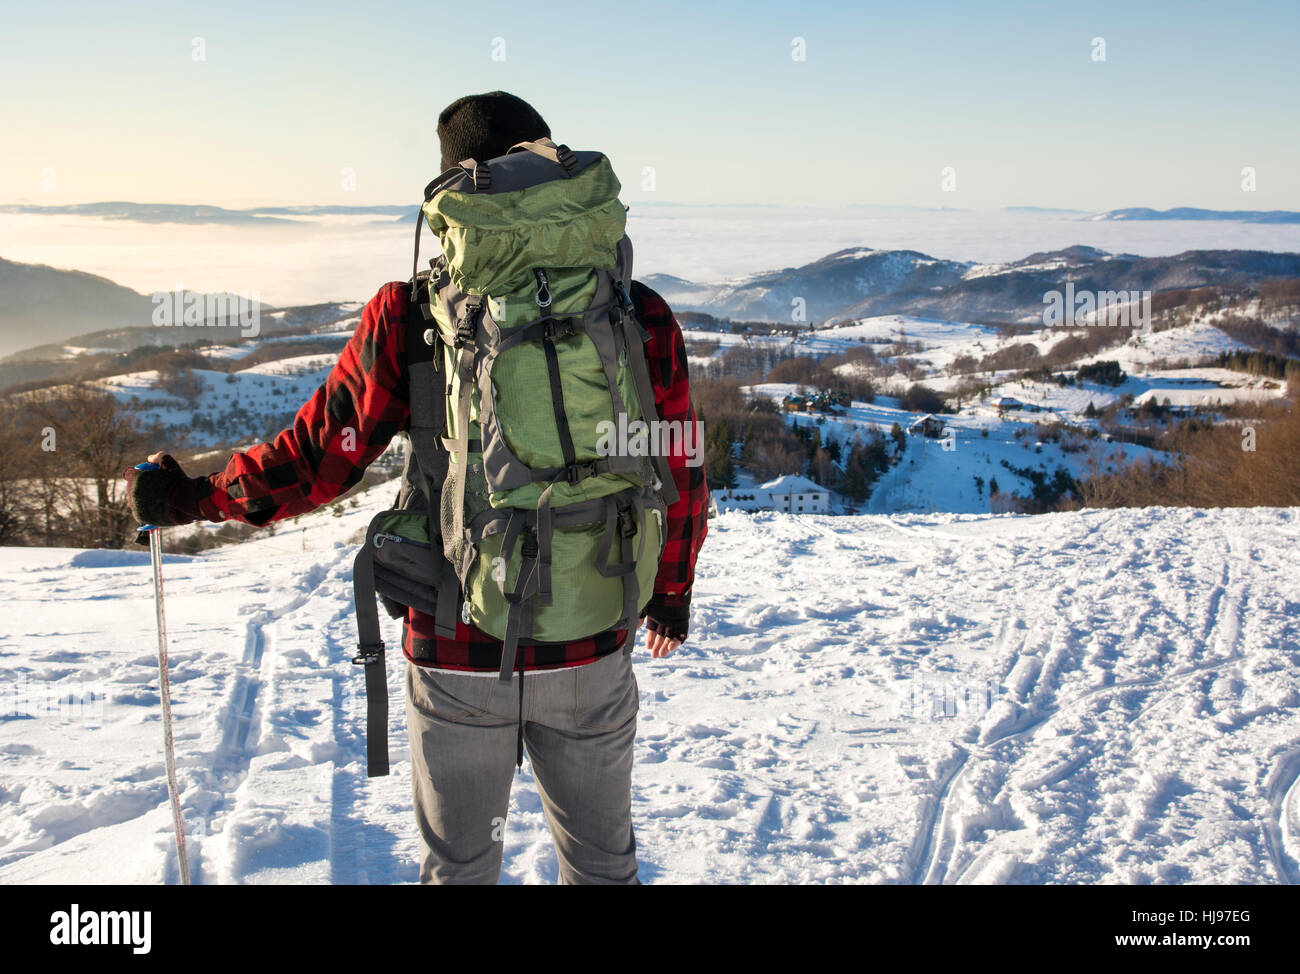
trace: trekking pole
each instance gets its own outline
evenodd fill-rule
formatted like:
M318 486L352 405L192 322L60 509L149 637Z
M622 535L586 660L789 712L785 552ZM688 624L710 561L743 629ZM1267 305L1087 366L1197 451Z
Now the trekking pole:
M164 605L160 527L152 525L142 525L138 530L136 542L144 545L146 535L150 553L155 596L160 690L163 718L165 761L177 856L182 884L190 886L190 875L175 767L174 747L168 667L168 654ZM135 469L144 471L161 469L157 464L146 462L137 465Z

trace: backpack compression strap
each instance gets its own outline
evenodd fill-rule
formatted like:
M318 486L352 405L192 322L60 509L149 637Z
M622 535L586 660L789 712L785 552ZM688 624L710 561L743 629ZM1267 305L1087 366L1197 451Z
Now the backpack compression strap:
M478 354L478 338L479 319L485 300L479 295L466 296L461 314L457 321L457 331L453 347L457 353L455 360L456 380L459 393L456 405L457 429L455 439L443 438L443 443L455 464L455 476L451 506L452 522L450 532L454 539L462 538L464 530L464 502L466 483L468 476L468 455L470 451L469 414Z
M373 551L368 536L354 560L354 595L359 639L358 652L351 662L365 667L367 705L367 777L385 776L389 774L389 763L387 729L388 723L388 695L386 675L385 646L380 636L374 578Z
M535 141L525 141L517 143L508 150L507 154L525 150L530 151L559 165L563 170L566 178L575 176L579 169L579 163L576 156L567 145L558 145L548 138L543 138Z

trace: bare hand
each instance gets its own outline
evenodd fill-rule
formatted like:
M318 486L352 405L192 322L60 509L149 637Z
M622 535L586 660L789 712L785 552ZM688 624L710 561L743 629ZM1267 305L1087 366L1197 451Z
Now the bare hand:
M680 646L682 642L647 628L647 644L653 658L665 658ZM642 618L638 626L646 626L646 618Z

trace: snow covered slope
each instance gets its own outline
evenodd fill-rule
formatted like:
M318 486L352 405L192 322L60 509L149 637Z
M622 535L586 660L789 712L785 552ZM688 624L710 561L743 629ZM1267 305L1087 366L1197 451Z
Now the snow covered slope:
M656 662L637 650L641 706L633 800L645 882L1089 883L1272 883L1300 881L1300 586L1293 569L1300 522L1297 510L1091 511L1037 517L726 515L714 521L701 559L691 640L679 654ZM364 777L362 675L351 665L350 542L392 491L385 485L339 518L322 511L245 546L166 560L179 770L197 882L412 882L418 877L398 658L390 658L392 777ZM0 724L0 882L175 882L161 757L148 557L138 552L7 549L0 552L0 588L7 607L0 675L10 692ZM507 820L504 880L517 883L554 882L558 870L527 762ZM58 694L77 694L82 707L54 703Z
M961 414L940 416L947 430L944 440L909 435L902 460L882 474L861 510L883 514L944 512L969 514L988 512L994 481L1000 491L1029 495L1033 485L1022 473L1031 468L1050 477L1059 467L1076 477L1084 476L1090 452L1121 455L1128 461L1154 452L1138 445L1071 439L1039 443L1034 422L1056 417L1046 412L1003 418L992 405L981 403ZM817 427L822 443L838 442L846 454L855 436L865 437L875 429L887 434L895 423L905 429L923 414L901 408L893 397L877 396L871 404L855 401L830 418L821 414L786 413L787 421L805 428ZM778 401L800 388L791 383L763 383L751 388ZM1079 399L1080 413L1090 399L1105 403L1100 394L1072 390ZM1054 394L1060 391L1053 383L1038 387ZM748 477L739 486L750 486Z

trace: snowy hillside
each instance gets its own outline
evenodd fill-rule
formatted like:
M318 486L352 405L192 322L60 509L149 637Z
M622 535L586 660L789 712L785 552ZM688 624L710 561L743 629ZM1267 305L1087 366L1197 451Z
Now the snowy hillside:
M642 879L649 882L1279 883L1300 881L1300 588L1292 565L1300 528L1295 510L1093 511L1037 517L729 515L714 520L701 558L691 640L677 655L657 662L637 651L641 706L633 797ZM355 640L350 601L351 542L392 490L381 485L340 518L321 511L245 546L165 560L180 778L196 879L205 883L415 881L417 872L398 657L390 656L392 777L368 781L364 774L362 676L349 662ZM0 585L7 607L0 673L9 692L0 724L0 882L175 882L162 763L148 562L143 552L9 549L0 552ZM517 883L554 882L557 866L527 762L507 822L504 880Z
M728 351L742 346L786 355L828 356L867 346L882 358L920 370L906 377L901 371L873 380L880 392L870 404L859 401L830 413L815 411L786 413L788 423L817 427L823 446L835 440L846 450L855 436L867 437L874 429L886 433L896 423L905 430L924 414L900 407L898 399L915 380L940 393L978 381L988 384L986 393L966 397L959 412L941 418L953 435L947 444L910 436L904 462L888 471L874 488L865 510L877 513L926 512L982 513L989 510L991 480L996 478L1002 491L1024 492L1030 482L1011 468L1040 470L1049 477L1060 467L1076 478L1087 475L1089 463L1118 454L1129 460L1160 453L1141 446L1109 442L1095 413L1130 397L1134 407L1149 402L1205 410L1211 417L1219 407L1240 402L1274 402L1288 393L1286 382L1196 363L1248 348L1203 318L1157 332L1133 332L1127 340L1053 369L1054 374L1072 373L1079 365L1115 360L1126 374L1115 386L1091 380L1065 384L1041 378L1024 378L1023 369L950 371L958 359L976 363L1018 345L1032 347L1041 358L1069 334L1058 328L1003 335L985 325L903 315L884 315L795 335L727 333L695 328L685 330L692 369L707 376L710 366L726 364ZM763 382L747 388L777 402L811 390L789 382ZM850 362L835 367L840 375L862 372L862 365ZM1063 436L1039 439L1053 427L1065 431ZM1009 398L1024 407L1005 406Z
M193 387L183 399L167 389L156 371L134 372L103 380L100 385L136 409L142 426L158 424L168 431L184 430L191 447L268 436L288 425L298 408L323 383L337 359L337 354L295 355L231 372L195 369L188 372ZM236 359L252 351L238 346L222 347L223 357Z
M912 250L875 250L858 246L832 253L817 261L709 286L675 277L652 276L646 279L676 308L736 319L790 324L796 322L842 322L901 312L958 320L1030 323L1042 320L1045 295L1071 281L1075 287L1096 293L1115 290L1160 291L1208 286L1235 286L1300 276L1300 255L1241 250L1185 251L1172 256L1152 257L1110 253L1093 247L1076 245L1054 251L1035 253L1012 262L980 264L937 258Z

